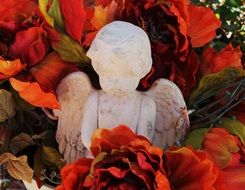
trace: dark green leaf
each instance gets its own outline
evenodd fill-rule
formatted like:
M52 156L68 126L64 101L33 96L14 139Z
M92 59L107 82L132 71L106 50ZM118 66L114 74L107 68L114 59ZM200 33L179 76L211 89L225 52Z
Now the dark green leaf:
M35 145L35 143L29 135L25 133L20 133L20 134L16 136L13 138L12 139L10 143L10 148L13 154L17 154L18 153L29 146L34 145Z
M43 157L41 157L42 153L42 148L40 147L36 152L34 156L34 168L33 168L35 176L38 177L42 176L41 175L41 172L44 168L45 170L45 167L43 163L41 158Z
M183 144L183 146L187 146L190 145L196 149L200 149L202 145L202 143L204 139L204 135L209 132L210 129L208 128L200 128L202 129L198 129L194 130L191 132L190 133L184 141Z
M75 41L68 36L64 34L60 34L60 38L59 42L53 43L52 46L57 53L58 51L58 53L64 61L75 63L82 66L86 65L90 61L88 57L86 56L85 51L80 45L80 44Z

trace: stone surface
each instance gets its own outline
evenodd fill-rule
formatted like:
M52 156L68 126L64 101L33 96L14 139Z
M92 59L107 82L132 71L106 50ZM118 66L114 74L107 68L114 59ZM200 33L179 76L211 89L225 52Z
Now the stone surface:
M91 134L98 128L112 128L121 124L126 125L138 134L146 136L155 145L166 148L172 145L179 145L182 141L189 129L189 120L185 102L182 94L178 87L172 82L166 79L160 79L153 84L149 91L145 92L140 92L136 90L140 80L150 71L152 63L150 43L147 35L142 29L129 23L117 21L109 24L102 28L98 33L87 53L92 61L92 65L97 73L98 73L102 90L96 92L92 87L88 77L83 72L76 72L71 74L64 78L58 87L57 92L59 101L61 105L61 110L55 110L54 113L59 117L57 133L56 137L59 144L59 151L64 154L64 157L67 162L71 162L82 156L87 156L86 148L89 149L91 142Z

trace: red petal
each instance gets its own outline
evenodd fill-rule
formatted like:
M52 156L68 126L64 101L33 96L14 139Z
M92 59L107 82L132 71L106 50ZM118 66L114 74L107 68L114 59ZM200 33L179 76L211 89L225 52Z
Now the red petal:
M190 18L190 22L188 26L188 34L191 38L191 43L193 47L199 47L204 45L212 40L216 35L216 29L217 29L221 26L221 22L216 17L212 10L209 8L201 6L197 6L189 4L188 10Z
M84 9L84 5L83 1L79 0L72 0L66 1L68 0L60 0L60 4L61 10L64 20L67 32L72 38L80 43L83 33L84 27L87 17L86 12Z
M218 170L212 161L208 159L205 153L196 151L188 147L184 147L180 148L176 148L172 150L165 152L166 158L166 165L168 169L168 178L173 189L187 189L185 190L193 189L206 190L210 190L214 189L213 186L218 176L219 172Z
M33 27L25 31L21 31L16 34L15 42L10 46L9 53L13 58L20 58L23 63L27 63L29 67L41 61L44 57L49 49L49 45L47 37L47 33L40 27Z
M10 78L9 80L10 82L12 87L17 91L18 91L20 96L26 101L35 106L40 107L44 107L52 109L59 109L60 107L55 95L53 93L49 92L45 92L41 89L40 85L36 82L23 82L13 78Z
M50 91L55 92L57 86L64 77L68 74L77 70L77 68L73 65L66 62L61 59L58 54L54 53L49 53L45 58L42 63L39 64L31 68L30 71L39 84L41 84L43 88L44 88Z
M209 48L205 49L202 55L202 61L200 65L200 69L203 76L204 75L218 72L222 70L227 67L230 67L243 68L241 63L242 53L239 46L235 48L230 44L229 44L224 48L218 53L217 53L215 49L211 48Z
M37 6L37 4L35 0L1 0L0 7L0 21L8 21L16 19L16 16L20 14L27 16L30 15Z

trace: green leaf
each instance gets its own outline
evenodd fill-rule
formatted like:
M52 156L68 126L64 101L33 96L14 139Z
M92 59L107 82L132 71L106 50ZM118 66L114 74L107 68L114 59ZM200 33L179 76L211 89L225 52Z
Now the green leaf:
M60 41L56 42L52 44L53 49L59 54L64 61L66 61L78 64L79 65L83 66L88 63L90 62L90 60L86 55L84 50L80 45L80 44L75 41L68 36L64 34L60 34Z
M222 118L221 121L221 127L226 129L232 134L238 136L243 144L245 145L245 125L241 122L240 121L228 118Z
M208 128L200 128L202 129L198 129L191 131L193 132L190 132L186 139L184 141L182 145L185 146L191 145L192 147L196 149L200 149L202 145L202 143L204 139L204 135L209 132L210 129Z
M20 134L16 136L13 138L12 139L10 143L10 148L13 154L17 154L18 153L29 146L34 145L36 144L28 134L24 133L20 133Z
M49 0L39 0L39 8L45 19L50 26L54 27L54 21L52 17L48 14L46 9L47 7L47 3L48 5Z
M217 73L207 75L202 78L196 90L193 91L190 97L189 102L189 108L195 108L196 106L197 105L210 97L214 96L220 89L224 89L228 87L232 84L234 83L234 79L245 76L245 70L240 69L231 67L227 68L226 68L221 71Z
M52 4L48 12L48 13L53 19L54 20L54 24L55 28L57 28L59 31L64 32L65 32L65 28L62 15L60 9L60 7L59 0L53 0Z
M43 146L42 149L42 159L44 164L46 165L50 165L54 164L55 165L60 169L66 164L61 160L63 160L62 156L58 151L58 150L52 147L47 146Z
M11 93L3 89L1 89L0 92L0 122L3 122L8 119L13 117L15 114L15 106Z

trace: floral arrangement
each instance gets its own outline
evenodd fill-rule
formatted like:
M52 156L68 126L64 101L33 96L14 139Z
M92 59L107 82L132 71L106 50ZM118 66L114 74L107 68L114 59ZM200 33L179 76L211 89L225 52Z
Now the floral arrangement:
M0 9L0 172L0 187L4 189L20 185L13 179L31 181L33 177L39 186L47 183L57 186L58 189L198 189L242 190L245 186L245 77L244 63L245 41L244 5L242 0L209 1L165 0L83 0L1 0ZM57 123L49 109L59 109L59 103L56 96L56 87L63 78L72 72L81 70L89 76L94 87L100 89L98 77L92 67L86 53L98 30L107 24L116 20L126 21L141 27L148 34L152 49L153 67L146 77L141 80L137 90L146 91L158 78L166 78L172 81L181 89L189 109L194 111L190 114L190 131L181 147L171 147L166 150L155 147L144 137L136 135L125 126L119 126L110 131L105 128L94 132L91 149L94 158L82 158L74 163L66 165L59 152L55 136Z

